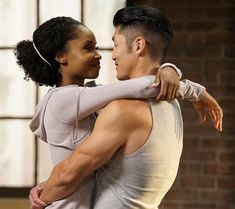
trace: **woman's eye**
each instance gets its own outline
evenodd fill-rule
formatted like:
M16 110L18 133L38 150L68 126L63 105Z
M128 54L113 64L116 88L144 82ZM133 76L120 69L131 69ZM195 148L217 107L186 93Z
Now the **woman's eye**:
M95 48L90 44L89 44L85 46L85 49L89 50L93 50Z

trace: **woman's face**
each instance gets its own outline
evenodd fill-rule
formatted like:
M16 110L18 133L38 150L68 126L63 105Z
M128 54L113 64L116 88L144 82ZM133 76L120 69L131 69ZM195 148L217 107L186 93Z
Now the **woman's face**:
M62 63L61 66L62 81L66 76L66 80L71 80L72 84L78 81L80 81L86 79L93 79L97 77L99 73L101 56L96 50L96 40L94 35L89 29L84 26L80 26L77 30L77 38L67 42L66 47L66 51L63 55L66 61L63 65Z

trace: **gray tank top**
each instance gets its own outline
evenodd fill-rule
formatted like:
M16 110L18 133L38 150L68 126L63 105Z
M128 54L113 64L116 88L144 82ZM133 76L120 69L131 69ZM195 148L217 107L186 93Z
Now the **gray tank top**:
M180 107L176 100L170 102L164 101L156 104L152 99L149 103L151 107L153 122L152 130L150 136L145 144L137 151L129 155L125 155L121 152L117 152L110 162L99 170L97 178L97 190L94 205L94 209L157 209L162 199L171 187L176 177L178 169L180 158L182 152L183 134L183 124Z

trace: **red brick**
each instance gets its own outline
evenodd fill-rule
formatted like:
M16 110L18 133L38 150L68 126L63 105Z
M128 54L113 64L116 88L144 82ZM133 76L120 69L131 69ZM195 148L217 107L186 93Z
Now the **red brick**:
M235 46L229 46L228 48L228 45L225 49L225 55L223 55L227 58L235 58ZM235 32L233 35L233 39L235 36Z
M215 186L215 179L211 177L206 176L192 175L190 176L184 176L182 179L182 185L188 187L193 187L210 188L214 188Z
M205 139L201 141L201 147L205 148L205 149L209 148L222 149L222 148L227 149L233 149L234 151L235 147L235 141L234 139L230 139L229 141L229 139L225 140L224 138L219 138L215 140L213 139Z
M228 6L235 6L235 1L233 0L223 0L224 3Z
M222 97L220 98L225 98L234 97L235 87L235 86L229 86L229 87L225 85L218 85L208 84L207 87L208 93L209 91L211 95L216 95L217 98Z
M202 136L206 137L215 135L216 137L217 133L217 132L214 127L212 123L208 117L208 119L205 123L201 124L197 116L196 118L192 118L192 122L194 119L194 123L196 124L189 123L189 121L184 121L184 137L195 137L200 135L204 135ZM208 91L211 93L212 93L212 91Z
M221 152L220 159L222 161L231 162L235 162L235 151L231 152L233 151L227 151L222 153Z
M235 21L230 19L231 20L225 20L223 23L221 27L222 27L222 31L223 30L226 32L235 32Z
M235 81L235 72L225 72L227 71L219 73L221 74L220 77L221 82L232 85L234 85ZM234 96L235 98L235 93Z
M235 130L233 124L230 123L232 122L226 123L224 121L223 126L223 136L226 137L234 136L235 134Z
M184 147L187 149L189 149L194 148L192 149L197 149L198 146L199 148L199 139L195 137L196 138L192 138L188 140L184 140Z
M193 0L189 0L187 2L189 7L190 6L195 6L200 7L209 6L213 6L215 5L215 1L211 0L199 0L195 1ZM216 0L216 5L218 6L223 4L223 0Z
M170 48L168 52L168 56L166 56L172 58L173 56L173 58L177 57L181 57L185 56L185 51L181 49L183 48L180 47L174 47Z
M181 104L183 103L187 104L188 103L189 106L184 105L186 106L181 105L182 109L183 109L183 118L186 123L187 120L187 124L188 123L192 122L198 124L199 122L199 118L197 114L192 105L193 104L191 104L185 101L181 101Z
M178 7L177 9L174 7L168 7L167 9L167 13L166 13L170 20L171 19L176 20L178 21L186 18L188 14L188 11L184 9L186 8L181 7Z
M231 98L227 98L221 99L220 103L222 107L226 110L233 110L234 112L235 101L235 97L229 97Z
M180 208L185 209L217 209L215 204L211 204L205 203L204 204L202 203L200 204L197 203L193 204L182 204L184 205Z
M179 173L182 173L183 175L188 174L193 174L197 173L198 174L202 173L202 171L203 165L202 165L199 163L195 164L197 163L187 163L187 164L183 162L182 162L179 167Z
M233 126L234 128L234 124L233 124L235 117L235 109L234 112L229 111L231 112L227 111L225 112L224 115L224 119L225 119L227 123L224 125L228 125L227 126L232 128Z
M235 165L232 165L224 163L218 163L216 164L209 164L204 166L204 172L205 174L218 175L216 174L221 175L219 174L226 175L234 175L235 173Z
M160 204L160 207L158 208L163 209L180 209L179 205L176 203L177 204L169 203L164 203Z
M203 20L199 21L199 20L194 21L196 20L188 22L187 21L186 27L186 31L189 32L210 32L214 31L214 32L219 30L220 26L221 27L219 23L214 21L207 21Z
M219 85L220 79L220 73L216 72L209 71L211 72L206 71L205 73L205 77L206 83L218 83Z
M227 191L226 192L222 191L203 191L201 194L202 200L205 201L218 202L223 204L230 200L231 198L231 192Z
M216 32L218 33L212 32L207 32L205 39L206 39L205 43L207 44L214 45L214 44L219 45L230 44L234 42L234 39L235 33L227 32Z
M205 60L205 71L219 72L224 71L229 72L234 71L235 61L235 60L225 60L227 61L220 59L222 60L212 60L209 59Z
M173 200L189 200L187 201L194 200L198 200L199 198L199 194L196 190L192 189L191 190L187 189L182 190L182 189L175 190L177 189L174 189L170 190L167 194L168 199Z
M190 33L189 36L188 40L188 44L194 45L197 44L201 44L199 45L205 44L205 35L202 33Z
M185 8L181 6L181 7L178 6L177 8L173 7L168 7L167 14L169 18L174 20L177 19L185 19L183 18L187 17L187 21L201 20L205 20L207 11L206 10L205 8L190 7L190 8L185 9Z
M210 18L215 18L215 16L217 20L220 19L228 18L229 17L233 17L235 13L235 7L223 6L223 7L221 6L216 8L214 7L208 8L206 14L207 17Z
M218 185L219 189L233 189L235 186L235 177L233 176L234 177L219 178L218 181Z
M172 26L174 30L175 36L177 33L178 32L185 31L185 29L186 23L183 22L179 20L176 20L172 18L173 19L170 19ZM228 25L227 28L229 28L232 26ZM173 42L175 38L176 37L174 37Z
M215 46L198 46L194 45L186 48L186 56L193 58L206 58L204 57L217 58L222 57L222 51L221 47Z
M224 109L224 128L222 133L215 130L209 119L205 125L201 125L198 120L198 116L194 111L191 104L184 101L180 102L184 121L184 148L178 175L170 192L167 194L159 208L162 209L235 209L235 196L234 192L235 184L234 171L235 163L235 130L234 126L235 96L234 74L235 64L234 53L235 43L235 0L181 0L177 1L167 0L160 0L156 1L152 0L140 1L143 4L150 4L155 5L167 14L171 21L174 29L175 35L170 52L165 60L174 62L183 72L183 78L187 78L205 85L210 94L215 97ZM186 191L189 191L189 197L187 200Z
M181 46L183 45L187 42L188 36L189 38L188 34L184 33L177 33L174 38L172 44L172 48L173 48L177 46Z
M177 6L178 8L179 4L181 6L185 6L187 4L187 0L180 0L176 1L168 0L156 0L158 1L152 0L152 2L156 2L156 4L161 5L165 5L165 6L167 5L171 7Z

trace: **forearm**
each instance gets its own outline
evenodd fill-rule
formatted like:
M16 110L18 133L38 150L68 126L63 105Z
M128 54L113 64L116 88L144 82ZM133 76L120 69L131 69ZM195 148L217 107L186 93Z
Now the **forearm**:
M120 81L114 84L110 84L96 87L86 88L78 94L79 96L79 100L78 119L81 119L94 112L98 111L110 102L117 99L128 98L149 98L154 97L158 94L158 89L151 87L155 80L155 76L146 76L138 78L124 81Z
M83 175L84 173L82 168L79 170L82 171L76 174L76 175L72 173L71 169L67 166L68 160L66 160L61 163L57 164L53 169L51 174L46 183L44 184L42 193L40 197L41 200L47 204L49 204L53 202L64 198L76 191L78 187L81 182L85 177Z
M180 81L179 98L183 100L192 101L196 101L200 100L202 93L206 91L206 88L203 86L199 84L186 79L185 79L181 81Z
M90 155L85 154L79 151L75 151L70 157L55 166L50 176L44 186L43 191L40 197L41 200L47 204L49 204L53 202L64 198L70 195L77 190L80 185L85 178L89 175L94 172L99 164L97 161L98 158L94 158Z
M50 176L47 181L44 185L42 193L40 196L40 199L47 204L49 204L53 202L63 198L74 192L69 189L74 189L69 187L68 187L65 181L62 176L64 176L63 173L63 169L61 164L57 164L59 165L55 166Z

